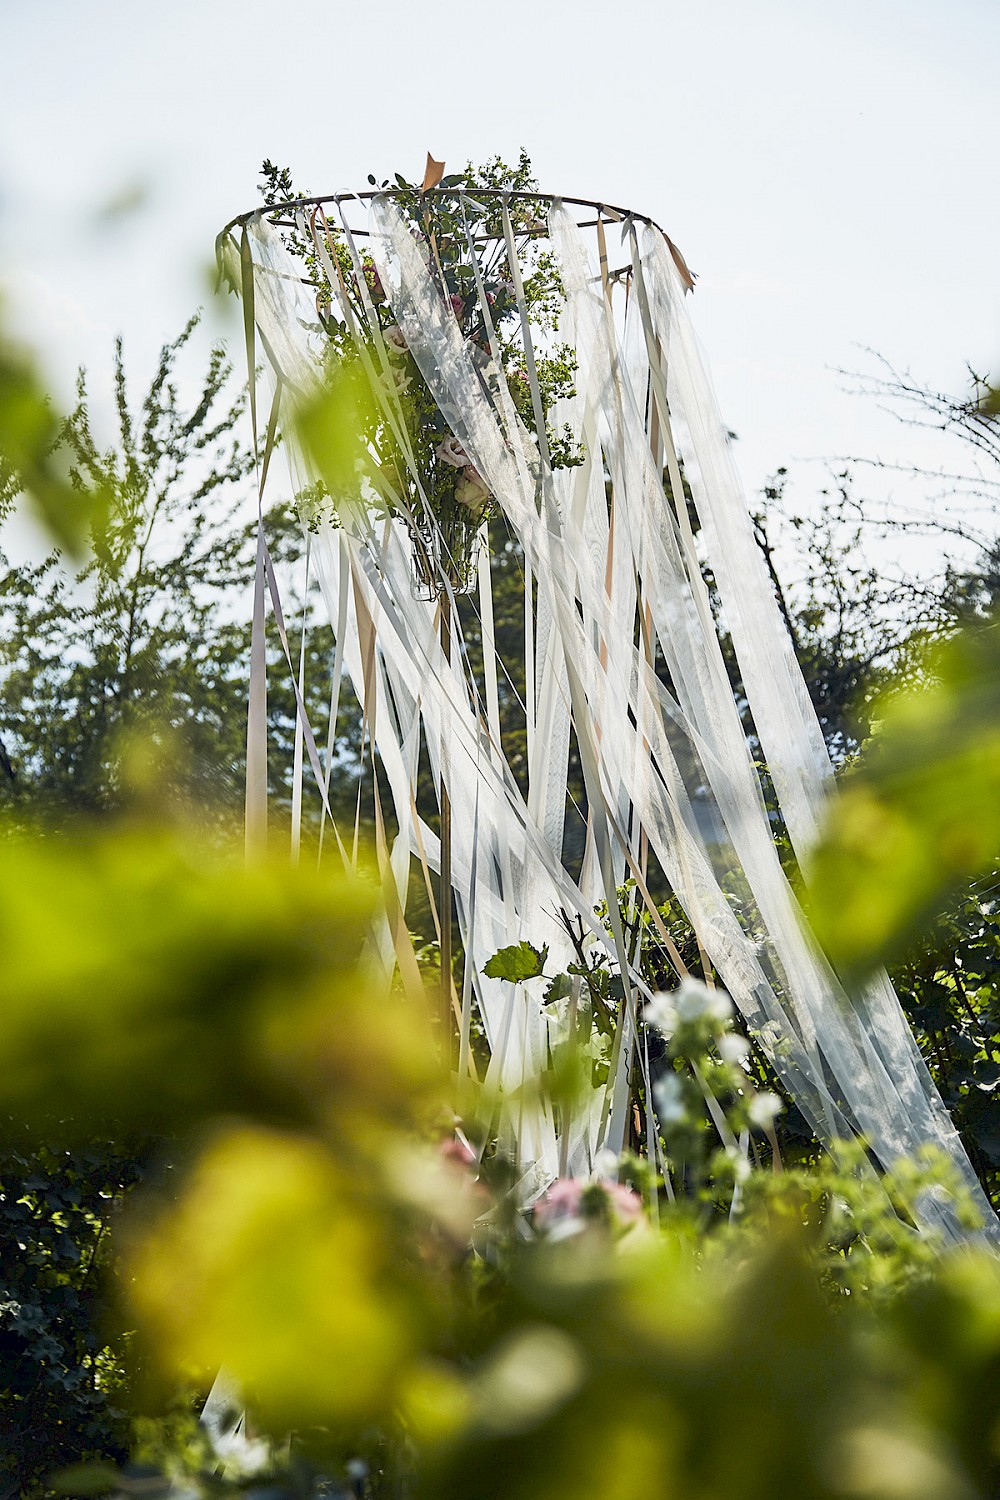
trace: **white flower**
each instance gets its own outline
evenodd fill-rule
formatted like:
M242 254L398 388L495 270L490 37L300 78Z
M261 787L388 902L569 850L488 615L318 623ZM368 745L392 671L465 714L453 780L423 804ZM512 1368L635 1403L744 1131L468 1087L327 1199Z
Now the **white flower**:
M618 1156L608 1148L604 1148L595 1155L592 1166L592 1179L599 1181L604 1179L616 1181L618 1173Z
M490 497L490 491L482 477L471 464L466 466L456 485L455 494L456 501L471 511L478 511Z
M408 346L403 334L398 325L391 325L383 330L383 337L388 352L391 356L402 357L408 353Z
M578 1344L568 1334L550 1325L523 1323L518 1330L503 1340L488 1360L483 1362L471 1388L477 1425L491 1435L504 1436L532 1430L567 1402L585 1381L589 1371Z
M675 1072L669 1072L655 1084L653 1091L656 1108L661 1124L667 1126L681 1123L687 1118L687 1111L681 1079Z
M728 995L718 988L711 988L702 982L688 977L681 982L675 998L678 1019L683 1022L695 1022L703 1018L722 1026L732 1019L733 1007Z
M666 1038L670 1037L677 1028L678 1017L673 994L669 992L661 992L654 995L644 1011L644 1018L647 1024L652 1026Z
M749 1104L748 1115L751 1125L762 1130L766 1130L773 1126L775 1120L784 1107L780 1099L773 1092L765 1091L754 1095Z
M445 463L455 468L464 468L470 464L471 460L469 455L455 437L449 436L441 442L436 450L436 456Z
M740 1186L745 1184L751 1173L750 1163L745 1155L734 1147L728 1147L726 1153L733 1171L735 1185Z
M387 373L387 380L390 387L398 395L404 395L408 393L412 378L410 373L397 367L390 366Z
M750 1050L750 1045L746 1038L735 1033L728 1033L720 1038L718 1045L719 1052L723 1061L730 1064L741 1065L746 1058Z

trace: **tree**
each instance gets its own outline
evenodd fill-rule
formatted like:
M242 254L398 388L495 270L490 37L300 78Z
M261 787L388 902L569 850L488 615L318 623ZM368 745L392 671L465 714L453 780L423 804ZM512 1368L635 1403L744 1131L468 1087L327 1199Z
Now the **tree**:
M162 805L181 800L233 805L238 787L246 630L241 620L220 618L220 601L246 581L246 528L234 525L243 497L238 488L251 469L254 457L237 433L246 397L226 398L230 370L221 347L213 348L198 400L185 411L175 383L175 365L198 324L195 317L161 353L156 374L137 415L129 407L121 340L115 349L116 446L103 452L93 437L86 376L79 375L76 406L61 430L77 493L91 483L111 494L112 503L91 532L92 555L69 576L57 551L35 566L7 568L0 580L4 627L0 636L0 714L19 776L9 795L23 812L105 812L121 805L128 784L150 778L149 790Z
M939 648L962 632L982 640L979 672L985 685L994 675L990 646L1000 603L1000 542L994 529L972 525L970 503L957 520L904 511L879 520L856 494L850 472L840 473L816 514L808 518L789 510L784 500L783 470L765 492L765 508L756 518L756 528L781 607L835 762L849 770L868 736L877 757L882 736L881 721L894 719L893 697L901 691L933 693L943 671ZM995 995L1000 966L1000 924L996 897L1000 848L948 889L937 908L909 929L887 958L896 989L929 1067L992 1203L1000 1207L1000 1030ZM903 421L953 434L969 462L950 474L909 471L926 486L943 486L954 495L995 501L1000 491L1000 416L993 386L972 374L970 392L960 396L936 390L884 363L884 375L862 379L861 392L894 405ZM872 560L885 535L931 534L942 558L938 571L927 580L891 574ZM972 747L973 776L988 749L989 728L983 725L981 745ZM937 788L925 788L926 806L949 795L946 777ZM970 705L965 719L975 730L979 709ZM896 875L908 883L902 863L895 861ZM887 891L885 870L875 884ZM960 782L971 773L955 770Z
M220 828L238 818L242 809L249 646L249 585L253 578L255 525L250 502L255 456L242 431L246 390L232 391L232 369L222 345L212 347L196 400L186 406L178 390L177 367L198 325L197 315L161 352L154 378L136 410L130 402L121 340L116 345L114 367L116 442L101 450L93 434L87 377L79 373L76 406L62 426L59 441L68 455L74 496L81 502L94 489L108 498L98 517L83 516L92 551L74 572L57 549L37 564L13 566L0 554L0 726L14 775L0 786L0 795L15 820L106 814L138 800L161 814L184 812L210 815ZM272 793L279 807L289 800L295 703L273 619L269 636ZM292 507L275 504L264 518L271 548L283 578L290 624L302 608L293 584L304 546L302 528ZM318 724L326 706L332 638L319 630L308 637L310 710ZM349 773L352 716L345 707L337 749L340 766Z

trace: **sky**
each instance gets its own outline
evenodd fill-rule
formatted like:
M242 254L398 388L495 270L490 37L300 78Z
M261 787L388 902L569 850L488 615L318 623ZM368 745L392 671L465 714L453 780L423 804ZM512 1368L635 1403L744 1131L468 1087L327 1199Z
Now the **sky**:
M121 332L136 382L150 375L157 350L207 298L214 235L231 216L256 205L259 163L270 156L312 193L366 187L368 174L420 176L427 150L450 165L529 150L543 190L606 200L649 214L666 229L700 279L691 306L751 498L780 464L788 466L805 505L842 456L953 467L964 457L895 420L840 371L874 371L872 350L930 384L961 391L968 368L1000 370L1000 199L994 179L1000 109L1000 2L982 0L630 0L618 5L527 0L461 6L440 0L346 4L339 0L0 0L0 44L5 63L0 129L0 281L9 322L41 352L56 395L68 400L76 366L87 365L100 409L108 394L113 337ZM874 506L897 481L861 470ZM219 311L209 312L212 331L237 330Z

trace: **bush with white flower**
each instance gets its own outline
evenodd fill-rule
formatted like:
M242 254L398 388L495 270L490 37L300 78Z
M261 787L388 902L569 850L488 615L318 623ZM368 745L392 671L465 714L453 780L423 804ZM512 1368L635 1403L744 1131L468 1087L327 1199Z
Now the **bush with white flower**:
M651 1201L657 1199L663 1212L693 1215L701 1228L721 1210L730 1215L740 1212L751 1174L758 1168L769 1174L784 1167L775 1126L786 1105L774 1090L763 1052L738 1030L733 1000L709 973L712 983L657 966L663 945L647 948L647 935L631 928L643 919L630 901L630 885L620 890L620 910L630 951L641 953L641 967L658 986L637 1013L645 1035L633 1062L630 1108L632 1161L645 1163L627 1179L633 1183L645 1175ZM585 945L583 931L573 934L578 955L563 974L547 974L548 949L523 941L496 954L485 967L486 975L518 983L544 985L540 998L551 1017L553 1065L583 1089L607 1084L626 989L607 948ZM588 1182L606 1175L596 1162L592 1178L556 1184L536 1207L535 1225L580 1219L579 1202ZM648 1058L648 1075L638 1058ZM572 996L573 1022L567 1025Z
M764 1164L771 1167L781 1162L773 1127L785 1104L771 1089L759 1088L751 1076L752 1043L734 1028L735 1011L729 996L716 986L686 976L676 989L656 994L644 1009L645 1024L662 1039L664 1054L651 1091L668 1158L690 1194L706 1202L728 1202L731 1209L738 1206L740 1193L753 1166L763 1164L757 1137L764 1149Z

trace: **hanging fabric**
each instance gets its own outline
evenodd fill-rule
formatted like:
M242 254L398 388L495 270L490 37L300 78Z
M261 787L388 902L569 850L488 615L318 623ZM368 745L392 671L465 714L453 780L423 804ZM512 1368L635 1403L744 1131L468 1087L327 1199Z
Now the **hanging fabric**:
M436 231L426 205L448 189L410 197L387 192L326 200L248 215L230 249L290 433L297 404L319 390L332 364L362 371L369 402L369 451L352 488L309 513L310 562L336 642L332 713L348 680L367 724L396 831L384 859L402 903L412 867L428 888L443 869L462 945L463 980L445 990L456 1021L460 1072L469 1069L473 1007L480 1018L490 1058L480 1096L511 1139L526 1202L558 1173L588 1171L598 1150L625 1145L633 1077L650 1071L641 1018L650 990L622 923L620 887L628 879L631 911L647 910L668 966L684 971L650 890L664 882L685 911L708 977L717 976L820 1141L860 1134L885 1169L929 1144L945 1149L990 1227L995 1222L886 977L849 998L811 937L776 850L772 818L778 814L800 859L814 841L833 776L822 736L767 576L684 298L691 281L681 256L657 227L638 215L559 200L450 192L447 236ZM522 941L549 948L548 973L600 954L620 992L606 1073L584 1105L561 1113L541 1084L572 1021L572 995L547 1002L542 988L485 977L492 955ZM491 545L520 582L523 630L518 654L498 647ZM921 1222L953 1240L964 1236L948 1198L927 1192L918 1206ZM752 752L720 636L721 609L760 750ZM418 772L425 763L443 819L439 836ZM321 772L299 687L302 740L318 780ZM765 759L777 808L767 806L754 753ZM298 453L296 483L303 495L318 477ZM450 291L442 260L461 267L461 292ZM648 1086L644 1136L657 1148ZM541 285L559 319L538 316ZM398 942L385 939L384 963L396 963Z

